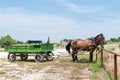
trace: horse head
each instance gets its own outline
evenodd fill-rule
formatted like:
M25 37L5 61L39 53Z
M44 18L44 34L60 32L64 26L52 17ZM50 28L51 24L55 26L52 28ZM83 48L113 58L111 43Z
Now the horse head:
M104 46L106 43L105 38L103 34L100 34L95 37L95 41L96 45L99 45Z

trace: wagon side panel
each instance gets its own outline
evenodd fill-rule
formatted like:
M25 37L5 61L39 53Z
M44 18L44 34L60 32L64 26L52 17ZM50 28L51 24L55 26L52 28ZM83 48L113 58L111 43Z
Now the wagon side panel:
M41 52L48 52L53 50L53 44L51 43L44 43L46 44L42 44L41 47Z

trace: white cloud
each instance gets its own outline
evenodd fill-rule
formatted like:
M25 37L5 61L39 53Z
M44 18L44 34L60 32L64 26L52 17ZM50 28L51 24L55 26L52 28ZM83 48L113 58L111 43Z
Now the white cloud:
M117 36L118 35L119 35L120 18L119 14L112 14L108 16L110 17L96 17L95 15L95 20L91 18L86 20L75 18L74 19L70 17L64 16L63 16L64 14L59 15L51 14L37 14L33 13L26 9L22 8L0 8L0 36L5 35L3 34L8 34L13 35L13 37L19 40L23 40L25 41L29 39L39 39L46 40L49 35L53 40L51 41L58 41L65 38L84 38L82 39L93 36L93 34L96 35L100 33L106 33L110 38L109 34L110 35L109 33L113 34ZM74 5L73 5L76 9L78 7ZM109 14L104 15L105 16ZM109 32L108 30L109 28ZM78 8L79 10L79 7ZM116 34L117 32L117 35Z
M65 8L70 11L76 13L83 13L81 14L86 13L97 13L102 11L106 11L104 10L106 9L100 6L90 6L82 5L78 5L67 0L52 0L55 2L60 6Z
M25 10L24 8L22 12L22 10L21 7L19 11L19 8L14 8L16 9L11 8L10 10L10 7L8 13L7 10L9 8L4 8L5 12L2 12L2 10L0 10L0 33L1 35L6 34L11 34L17 38L20 39L23 37L23 39L28 39L43 38L43 39L49 36L52 37L50 36L54 37L57 36L61 36L62 39L62 36L67 35L66 33L68 33L68 32L67 32L70 27L69 33L75 28L73 27L77 26L75 21L67 17L58 15L48 14L37 14L31 13L31 14L27 12L23 11ZM20 13L16 13L17 10ZM58 37L57 39L59 39Z
M59 24L68 26L75 23L74 22L74 21L70 19L67 17L58 15L50 14L38 14L30 13L26 11L24 10L26 9L18 8L3 8L3 10L0 9L0 23L1 23L0 25L7 26L13 25L14 24L16 26L27 25L25 24L32 26L34 25L39 26L50 26L55 25L59 26ZM6 23L8 24L5 24Z
M67 9L73 12L78 13L95 13L100 12L104 9L101 7L96 7L98 6L93 7L87 6L81 6L71 3L65 5Z

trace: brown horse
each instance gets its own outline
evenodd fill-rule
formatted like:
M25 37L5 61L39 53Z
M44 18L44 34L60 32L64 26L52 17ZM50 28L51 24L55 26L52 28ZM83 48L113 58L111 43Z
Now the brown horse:
M90 53L89 52L90 58L90 62L94 61L93 60L93 53L96 48L100 45L103 46L105 44L106 44L104 35L102 34L101 34L97 35L97 36L93 38L89 38L86 40L78 39L72 40L66 45L66 49L69 53L70 54L71 54L72 56L73 62L78 62L78 60L77 56L78 50L89 51ZM71 52L70 51L70 47L72 49L72 55Z

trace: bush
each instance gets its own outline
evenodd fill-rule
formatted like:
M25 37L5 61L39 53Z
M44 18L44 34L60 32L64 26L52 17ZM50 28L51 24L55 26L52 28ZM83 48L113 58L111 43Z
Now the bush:
M0 46L3 47L9 46L17 42L16 41L16 40L11 37L10 35L5 35L7 36L2 36L0 39Z

